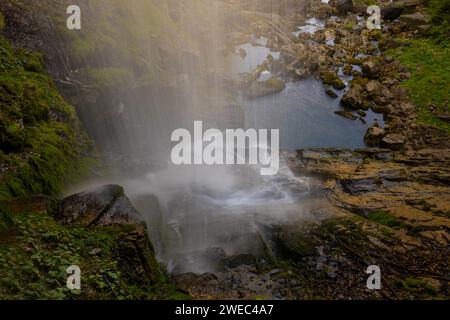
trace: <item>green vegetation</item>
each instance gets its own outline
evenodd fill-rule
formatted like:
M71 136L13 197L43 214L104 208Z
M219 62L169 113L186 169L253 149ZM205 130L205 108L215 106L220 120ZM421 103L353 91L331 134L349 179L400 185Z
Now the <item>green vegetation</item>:
M400 48L389 52L394 55L404 64L408 67L411 73L411 78L404 82L403 86L408 89L411 99L415 102L419 121L444 129L450 133L450 124L438 119L435 114L435 112L448 112L450 107L449 101L450 97L450 89L449 85L450 81L450 48L435 43L429 39L416 39L409 42L409 46ZM433 112L430 109L430 105L437 109Z
M397 288L401 288L413 293L423 293L427 295L434 296L437 294L437 290L432 286L424 280L416 278L410 277L408 277L404 279L395 278L393 282L394 284Z
M374 212L370 212L367 216L368 219L375 222L392 228L399 228L403 226L403 223L388 212L384 211L372 211Z
M429 13L431 14L431 20L433 24L430 34L433 38L436 43L440 43L444 46L448 47L450 44L449 40L450 38L450 0L428 0Z
M75 113L74 108L65 102L58 92L49 76L43 72L42 56L38 53L21 50L14 50L4 38L0 37L0 159L2 167L0 175L0 199L14 197L32 193L57 194L67 183L75 180L86 172L94 160L81 156L88 153L89 142L83 132Z
M86 70L88 76L92 79L95 86L101 90L111 88L123 88L130 84L132 80L132 74L129 69L121 68L94 68Z
M50 216L52 204L42 212L30 208L20 209L12 214L8 214L9 225L14 222L14 237L2 237L0 228L0 299L144 299L187 298L187 296L175 290L163 274L155 271L155 279L130 279L129 274L121 274L119 265L120 261L117 254L117 249L124 250L126 246L122 239L130 232L129 226L115 227L78 228L62 226ZM66 286L67 276L67 267L75 264L81 268L81 283L82 289L78 291L71 291ZM4 212L3 208L0 212L0 223L3 223ZM160 269L156 263L153 268ZM23 199L22 203L31 200Z
M450 0L427 0L428 12L429 12L433 26L427 37L410 40L404 40L407 45L387 52L399 59L402 63L408 67L411 73L411 78L404 82L403 85L409 92L411 99L416 105L418 118L419 122L437 127L450 132L450 124L439 119L438 115L448 115L450 108L450 89L449 85L450 81L450 48L449 44L450 34Z

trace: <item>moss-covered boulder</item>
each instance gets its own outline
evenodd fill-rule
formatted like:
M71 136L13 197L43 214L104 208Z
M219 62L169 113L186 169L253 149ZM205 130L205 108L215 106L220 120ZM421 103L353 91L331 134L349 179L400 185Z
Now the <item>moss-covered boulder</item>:
M327 71L322 71L320 74L320 76L324 84L333 86L335 89L340 90L344 89L346 86L345 84L339 77L335 72Z

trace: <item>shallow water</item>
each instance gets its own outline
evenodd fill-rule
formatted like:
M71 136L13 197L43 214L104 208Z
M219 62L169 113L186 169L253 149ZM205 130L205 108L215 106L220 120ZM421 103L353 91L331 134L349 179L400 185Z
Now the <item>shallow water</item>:
M251 100L241 99L240 103L244 111L244 123L246 128L265 129L280 129L280 148L284 150L291 150L312 147L325 147L358 148L365 147L363 139L366 130L376 120L382 124L382 115L376 114L369 110L365 118L366 124L359 120L350 120L335 114L334 111L341 110L340 101L345 91L334 91L338 94L338 98L331 98L325 92L326 88L320 80L310 77L299 81L287 82L285 90L276 94ZM264 61L269 53L273 55L270 49L260 46L253 46L249 43L240 47L246 50L247 56L243 59L236 54L231 60L233 64L232 71L236 77L253 70ZM352 77L345 77L341 71L339 74L344 82L348 84ZM267 74L263 80L267 80Z
M313 34L317 31L324 28L326 23L322 20L314 18L309 18L311 19L305 20L306 24L301 26L296 27L299 29L291 34L295 35L297 38L300 34L305 33Z

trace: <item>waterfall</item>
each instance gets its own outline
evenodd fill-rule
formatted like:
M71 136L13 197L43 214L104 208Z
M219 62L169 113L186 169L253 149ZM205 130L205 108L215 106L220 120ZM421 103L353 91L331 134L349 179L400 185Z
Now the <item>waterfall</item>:
M238 89L234 84L238 79L229 72L239 66L228 57L233 51L228 38L235 28L249 27L248 18L237 16L226 1L212 0L208 1L192 0L144 1L132 0L127 2L119 1L90 3L86 8L90 24L85 22L86 29L80 38L67 40L69 45L75 46L75 57L72 67L73 73L93 86L76 105L89 134L93 138L107 168L104 178L89 183L117 183L124 186L126 192L147 220L150 234L159 258L172 273L218 271L220 260L228 256L248 253L264 256L271 242L269 229L278 223L304 217L301 202L308 193L308 179L293 176L283 159L279 174L273 177L262 177L259 173L260 166L175 166L170 162L171 134L176 128L190 128L195 120L202 121L205 127L218 129L243 128L245 124L243 110L239 104ZM248 65L256 67L260 62L257 55ZM261 48L270 53L264 42Z

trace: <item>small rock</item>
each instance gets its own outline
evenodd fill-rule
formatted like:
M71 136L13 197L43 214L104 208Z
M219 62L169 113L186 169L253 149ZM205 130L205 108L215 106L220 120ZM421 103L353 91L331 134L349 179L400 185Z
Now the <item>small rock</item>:
M364 138L365 143L369 146L379 146L382 140L385 135L385 130L376 126L373 126L368 129L366 134Z
M387 134L382 140L382 145L393 150L399 150L404 144L406 140L406 139L403 135L397 134Z
M239 56L244 59L247 55L247 53L245 49L241 48L239 48Z
M351 0L335 0L333 4L336 9L336 10L339 15L344 15L348 13L346 12L352 11L354 6L353 5L353 1Z
M341 104L345 107L347 107L353 109L369 109L365 106L364 101L364 97L362 88L358 85L353 85L350 90L346 93L344 95L341 101Z
M367 113L361 110L358 110L357 113L359 116L364 117L368 114Z
M382 87L381 86L380 82L376 80L372 80L368 82L366 86L366 89L370 96L371 95L375 95L380 93Z
M381 93L383 96L389 99L393 99L394 97L394 96L390 90L388 88L384 87L383 89L382 87Z
M389 105L378 105L374 104L371 106L371 110L376 113L381 114L387 115L391 113L393 109L392 105L388 104Z
M97 255L101 253L101 249L99 248L95 248L93 249L88 253L91 255Z
M385 61L389 63L393 61L393 57L388 55L385 56Z
M337 98L338 96L332 89L328 89L325 91L327 95L333 98Z
M356 120L357 118L358 117L351 112L350 111L338 110L339 111L335 111L334 113L348 119L352 120Z

